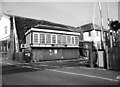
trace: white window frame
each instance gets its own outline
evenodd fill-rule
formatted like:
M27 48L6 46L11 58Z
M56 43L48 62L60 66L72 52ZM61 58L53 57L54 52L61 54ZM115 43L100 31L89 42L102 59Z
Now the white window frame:
M33 32L33 43L40 43L40 39L39 41L40 37L38 32ZM35 34L39 35L38 36L38 42L35 42L34 37Z

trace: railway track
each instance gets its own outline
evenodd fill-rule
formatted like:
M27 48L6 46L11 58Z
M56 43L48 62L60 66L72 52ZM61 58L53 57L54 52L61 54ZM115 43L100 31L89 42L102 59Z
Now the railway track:
M52 61L42 61L34 63L35 62L31 63L18 63L14 65L19 66L26 67L30 68L28 67L33 68L46 69L57 68L70 67L75 67L84 66L88 66L88 63L84 60L56 60Z

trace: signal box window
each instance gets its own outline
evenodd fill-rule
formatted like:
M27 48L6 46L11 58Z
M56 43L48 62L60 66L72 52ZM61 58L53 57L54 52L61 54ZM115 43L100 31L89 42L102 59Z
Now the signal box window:
M71 44L71 38L69 34L67 37L67 44Z
M57 35L57 40L58 44L59 44L63 43L61 42L62 38L60 34Z
M41 44L45 44L45 34L44 33L40 33L40 42Z
M32 42L36 43L39 43L38 38L39 37L39 33L34 33L33 35L33 39L34 41Z
M46 36L46 43L49 44L51 43L51 34L47 33Z
M54 33L52 36L52 43L55 44L56 44L56 35Z
M66 35L63 35L62 38L62 43L65 44L66 44Z
M74 44L74 36L70 37L72 38L72 44Z

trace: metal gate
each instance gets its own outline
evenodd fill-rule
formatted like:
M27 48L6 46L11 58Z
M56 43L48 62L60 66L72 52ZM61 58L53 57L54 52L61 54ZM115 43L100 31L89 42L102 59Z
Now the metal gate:
M96 54L94 50L93 49L93 42L89 41L83 41L85 42L80 42L80 55L81 55L86 58L87 58L87 60L89 67L94 67L96 61L95 57L96 58L95 54Z

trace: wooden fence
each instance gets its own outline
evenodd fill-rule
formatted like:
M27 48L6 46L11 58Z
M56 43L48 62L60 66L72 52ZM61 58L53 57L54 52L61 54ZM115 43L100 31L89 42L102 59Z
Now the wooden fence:
M114 70L119 70L120 72L120 47L112 47L114 48L109 48L108 51L108 68Z

